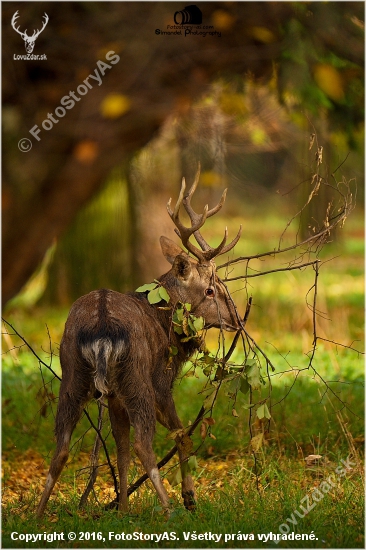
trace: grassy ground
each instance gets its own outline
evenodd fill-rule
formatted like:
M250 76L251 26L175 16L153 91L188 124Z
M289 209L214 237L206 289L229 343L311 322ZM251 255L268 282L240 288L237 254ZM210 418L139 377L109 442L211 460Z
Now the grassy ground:
M323 253L337 258L322 266L318 292L317 334L326 340L319 342L312 369L307 369L312 340L312 314L304 299L313 283L314 273L310 270L253 278L249 288L240 290L242 283L232 286L240 311L244 310L247 293L254 301L247 328L277 368L271 379L271 430L255 456L250 450L249 414L246 397L240 395L235 405L237 417L232 414L233 400L222 392L213 413L215 423L211 428L212 437L202 440L198 431L192 436L199 464L195 473L198 501L196 513L187 513L181 503L178 486L170 486L171 464L164 468L165 483L172 500L172 515L166 520L148 483L131 496L130 515L122 517L102 506L115 496L107 467L103 467L95 489L98 503L92 495L86 510L78 511L77 506L87 479L88 455L95 438L85 418L76 429L69 461L48 506L44 519L37 523L34 516L54 445L52 433L58 383L43 369L44 387L37 360L24 347L5 354L3 364L3 548L154 547L217 547L364 548L363 525L363 356L329 340L363 350L363 242L362 219L357 215L349 221L344 238ZM57 351L67 311L37 308L29 312L17 310L4 315L26 338L45 362L50 363L50 338L54 349L53 366L59 373ZM177 408L185 424L194 419L202 403L201 392L205 378L197 369L195 375L179 379L175 388ZM252 253L258 242L271 241L268 231L253 217L237 254ZM158 428L154 446L159 460L172 446L163 429ZM272 539L262 540L257 535L288 533L315 537L308 540L283 540L277 545ZM12 533L43 535L37 542L10 538ZM252 395L255 403L268 396L268 379L266 385ZM134 456L130 472L131 481L143 472ZM65 539L70 532L78 534L75 540L51 540L51 533L62 533ZM263 432L263 422L257 419L251 426L252 436ZM3 342L4 351L20 342L12 335ZM307 465L305 458L312 454L321 455L319 463ZM210 334L207 346L214 351L218 335ZM114 448L109 434L107 442L114 460ZM280 221L272 220L270 226L274 233ZM164 535L163 539L152 541L151 534ZM240 362L239 348L234 360ZM96 412L93 404L90 412L95 417Z

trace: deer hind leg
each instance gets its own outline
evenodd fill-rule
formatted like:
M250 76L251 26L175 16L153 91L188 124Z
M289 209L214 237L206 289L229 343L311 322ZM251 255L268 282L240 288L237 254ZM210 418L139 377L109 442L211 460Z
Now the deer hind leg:
M191 440L188 435L180 436L179 435L174 439L178 449L182 479L182 496L185 507L189 510L194 510L196 503L196 497L193 480L188 471L188 459L189 459L192 446ZM160 423L170 431L184 428L183 425L178 416L176 411L174 402L171 394L167 395L166 394L157 402L157 418Z
M76 395L69 394L67 390L70 386L70 382L67 389L63 387L61 382L60 396L56 416L55 427L55 431L57 443L56 450L52 459L44 490L36 512L37 517L41 517L43 514L50 496L55 485L66 463L68 456L71 437L77 423L81 416L83 407L87 399L87 395Z
M145 396L133 399L131 408L129 406L129 414L131 422L135 430L135 438L134 447L135 451L151 481L164 508L169 509L169 497L163 484L157 467L156 458L153 449L152 444L154 436L156 422L154 400L149 394Z
M122 402L115 397L109 397L108 400L109 414L111 422L113 436L116 442L117 454L117 464L119 475L119 479L120 487L118 508L120 512L124 513L128 512L127 482L128 478L128 472L130 460L130 421L126 410L122 404Z

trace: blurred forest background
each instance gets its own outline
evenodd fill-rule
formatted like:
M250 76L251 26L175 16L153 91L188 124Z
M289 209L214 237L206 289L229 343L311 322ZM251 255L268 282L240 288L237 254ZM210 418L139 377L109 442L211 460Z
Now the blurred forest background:
M20 5L9 1L3 7L3 301L10 309L21 306L30 308L36 303L67 305L81 295L101 286L126 291L151 280L169 267L160 253L158 239L161 234L175 238L165 206L170 196L176 198L183 175L190 183L200 160L203 169L196 204L215 204L224 187L229 187L224 224L237 223L237 218L250 225L250 216L255 212L258 221L275 212L285 220L301 206L308 195L316 148L309 151L309 135L315 132L323 151L324 170L330 174L348 157L337 176L358 180L358 209L363 205L364 91L364 2L207 2L200 4L204 25L212 25L222 36L161 36L154 31L174 24L174 12L181 8L174 2L33 2ZM93 87L48 131L42 130L42 121L59 106L62 97L77 89L111 49L120 56L120 61L106 70L100 86L93 80ZM50 21L36 41L34 54L47 54L47 61L15 61L12 56L25 53L24 42L9 24L18 7L20 31L41 28L43 13L47 13ZM323 220L328 198L325 193L302 219L301 233L304 237L313 225ZM26 136L33 141L31 152L20 152L17 142ZM42 141L36 141L28 131L37 123ZM258 252L269 247L266 241Z

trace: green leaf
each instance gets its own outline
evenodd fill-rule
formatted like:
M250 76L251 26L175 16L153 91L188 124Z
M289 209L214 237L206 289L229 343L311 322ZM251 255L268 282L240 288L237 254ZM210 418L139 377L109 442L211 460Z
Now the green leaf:
M265 418L270 419L271 417L271 415L266 403L264 405L264 414Z
M169 353L174 356L178 354L178 348L176 346L172 345L169 349Z
M187 311L191 311L191 304L189 303L185 303L184 306Z
M159 292L161 299L166 301L168 304L170 300L170 297L166 289L162 286L159 287Z
M236 394L239 389L241 385L241 377L239 376L235 376L232 380L229 386L229 391L232 393Z
M199 318L195 318L193 322L195 330L198 331L202 330L205 324L205 321L203 317L197 317Z
M188 462L189 472L193 472L193 471L197 470L198 466L198 464L196 455L193 455L189 457Z
M199 359L199 362L205 365L211 366L215 364L215 357L213 357L207 354L204 355L204 356Z
M181 308L177 308L174 315L173 320L173 321L182 322L183 320L183 309Z
M196 330L192 320L190 316L188 319L188 324L193 334L196 334Z
M172 471L169 475L166 476L166 478L169 482L172 487L173 487L180 484L182 481L182 477L181 473L180 468L176 468L176 469Z
M155 304L161 302L160 289L159 287L150 291L147 297L150 304Z
M245 395L246 394L247 394L250 389L250 386L248 382L247 378L242 376L241 379L241 381L239 391Z
M205 410L209 410L212 406L216 397L217 393L215 389L211 394L206 397L204 401L203 406Z
M181 325L178 325L174 324L174 332L175 332L179 335L183 334L183 329Z
M249 385L253 388L251 389L256 390L260 388L260 370L257 363L255 362L251 364L249 364L249 369L246 369L247 378Z
M264 409L265 405L264 404L259 406L256 412L257 416L259 419L263 419L265 415L265 411Z
M156 288L157 286L157 284L155 283L148 283L150 284L145 284L141 286L136 289L136 292L142 292L150 291Z

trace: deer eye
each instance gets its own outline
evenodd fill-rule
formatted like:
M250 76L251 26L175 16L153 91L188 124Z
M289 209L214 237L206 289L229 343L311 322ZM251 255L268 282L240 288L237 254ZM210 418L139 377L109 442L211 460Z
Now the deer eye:
M207 288L205 291L205 295L211 298L215 296L215 291L211 288Z

